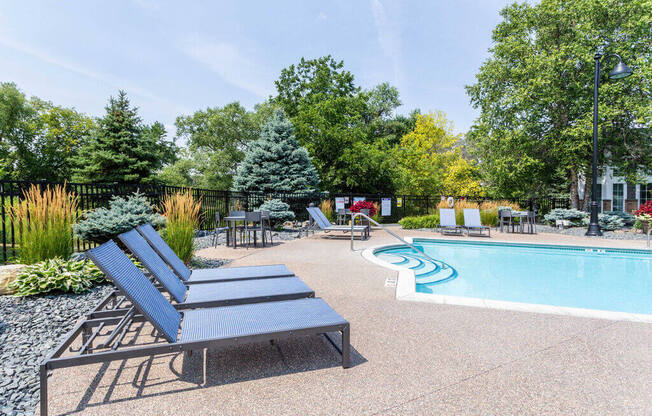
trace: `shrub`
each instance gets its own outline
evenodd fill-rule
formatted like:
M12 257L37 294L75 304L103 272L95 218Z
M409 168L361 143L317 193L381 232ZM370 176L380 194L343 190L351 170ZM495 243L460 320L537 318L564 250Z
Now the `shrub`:
M369 217L373 217L376 215L377 211L377 205L370 201L358 201L350 207L351 212L360 212L360 210L364 209L368 209L369 211Z
M114 238L118 235L140 225L151 223L155 228L159 228L165 224L165 217L159 214L154 213L146 198L141 194L136 193L126 198L117 197L113 197L109 204L109 208L99 208L85 214L84 219L78 223L73 227L75 235L81 240L100 244Z
M333 201L331 200L326 199L321 202L319 207L326 217L330 222L334 222L336 218L335 212L333 206Z
M79 261L73 260L64 260L58 257L50 259L28 266L17 274L17 278L10 285L11 288L16 290L16 296L28 296L55 291L82 293L96 284L106 282L104 275L93 262L86 260Z
M78 204L77 196L65 191L64 186L58 185L53 188L48 187L43 191L33 184L24 194L24 198L11 210L14 222L18 227L18 237L20 248L20 261L25 264L30 264L56 257L69 258L72 253L72 224L76 216Z
M403 217L399 222L403 229L415 229L428 228L432 229L437 227L439 224L439 214L432 214L434 215L419 216Z
M636 217L633 215L629 213L622 211L606 211L602 214L609 215L613 215L617 216L623 220L626 225L632 225L636 222Z
M166 242L179 258L187 264L191 261L194 253L194 242L195 230L198 222L201 205L201 202L194 199L190 189L166 195L162 204L164 216L167 218L167 224L163 236Z
M286 221L291 221L295 219L295 214L290 210L290 206L279 199L271 199L264 202L257 210L263 210L270 211L270 219L274 227L281 225Z
M624 220L620 216L616 215L602 214L598 214L598 222L600 226L603 230L611 231L623 228L625 224ZM586 226L590 223L590 217L588 216L582 220L582 224Z
M588 218L589 213L575 209L562 209L558 208L553 210L544 216L544 220L551 225L555 225L557 220L565 220L569 221L571 226L579 226L583 225L585 218Z

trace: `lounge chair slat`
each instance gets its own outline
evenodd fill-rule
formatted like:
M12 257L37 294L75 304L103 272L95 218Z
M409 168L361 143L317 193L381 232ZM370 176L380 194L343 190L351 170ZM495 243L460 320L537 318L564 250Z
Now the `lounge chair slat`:
M299 330L308 328L347 325L347 321L338 314L322 299L312 298L288 301L263 303L215 308L193 310L185 312L180 338L180 342L190 342L208 339L220 339L251 336L257 334Z
M110 241L86 252L88 256L106 276L110 278L119 289L125 294L138 310L143 315L151 322L168 341L172 342L176 341L181 318L180 314L164 297L120 249L115 242Z
M193 272L186 266L166 243L156 230L149 224L138 226L137 231L143 235L143 236L155 250L170 266L184 281L187 281Z
M213 304L217 302L232 303L230 304L241 303L246 300L263 298L267 297L275 300L292 299L300 297L309 297L314 296L314 291L309 287L300 279L296 277L281 278L214 283L203 285L195 285L191 286L185 301L185 303L193 305L202 304Z
M192 270L191 278L185 283L201 283L211 281L224 281L250 279L258 279L282 277L289 277L295 275L292 271L288 269L286 265L280 264L274 265L254 266L226 267L214 269L198 269Z

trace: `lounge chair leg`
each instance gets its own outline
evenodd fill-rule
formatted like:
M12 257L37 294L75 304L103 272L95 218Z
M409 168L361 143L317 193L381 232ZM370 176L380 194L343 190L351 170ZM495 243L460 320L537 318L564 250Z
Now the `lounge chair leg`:
M48 408L47 402L48 398L47 387L47 377L48 379L47 370L48 372L46 364L41 364L39 369L40 379L40 415L47 416Z
M342 331L342 364L343 368L350 368L350 325L347 324Z

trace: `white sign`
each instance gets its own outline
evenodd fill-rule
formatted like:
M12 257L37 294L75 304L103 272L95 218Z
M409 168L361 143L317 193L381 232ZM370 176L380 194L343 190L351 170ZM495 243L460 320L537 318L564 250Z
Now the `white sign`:
M353 201L354 204L361 201L365 201L367 199L364 197L355 197L354 196Z
M345 209L345 198L343 197L336 197L335 200L336 207L336 211L338 210Z
M391 198L382 198L381 209L381 215L384 216L391 216Z

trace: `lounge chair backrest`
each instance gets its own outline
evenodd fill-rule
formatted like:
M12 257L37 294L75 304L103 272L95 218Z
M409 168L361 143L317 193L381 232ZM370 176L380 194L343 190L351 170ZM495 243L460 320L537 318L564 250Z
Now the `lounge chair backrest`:
M319 207L314 207L315 212L317 216L321 219L322 224L327 228L333 225L331 223Z
M169 342L176 342L181 320L181 315L119 248L116 243L111 240L86 252L88 256L98 267L122 292L142 315L144 315Z
M465 226L470 227L482 227L479 209L475 208L477 209L464 209L464 218Z
M156 230L150 224L146 224L137 227L138 232L143 236L152 247L165 261L174 271L179 277L185 281L188 280L192 272L165 242Z
M308 207L307 209L310 215L318 226L322 229L326 229L326 228L330 227L330 223L324 221L317 211L322 212L316 207Z
M440 209L440 225L443 227L457 227L455 213L454 209L446 208L442 209Z
M183 302L185 298L186 288L182 282L152 248L142 236L135 229L117 236L138 259L154 276L174 298L178 302Z

